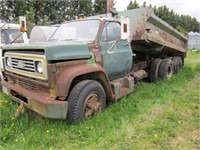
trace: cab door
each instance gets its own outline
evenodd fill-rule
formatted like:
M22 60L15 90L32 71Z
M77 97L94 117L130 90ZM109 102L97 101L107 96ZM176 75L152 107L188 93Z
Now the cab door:
M102 55L103 62L103 66L110 80L112 80L123 76L129 73L130 70L132 65L132 51L130 45L127 40L121 40L121 27L119 23L118 22L108 21L106 22L105 22L101 35L99 39L100 46Z

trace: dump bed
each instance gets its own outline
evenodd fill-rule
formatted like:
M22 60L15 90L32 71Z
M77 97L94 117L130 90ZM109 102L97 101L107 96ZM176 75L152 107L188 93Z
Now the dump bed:
M130 40L133 51L140 52L159 53L157 52L172 53L178 53L176 52L186 53L186 50L187 38L175 29L155 15L152 8L140 8L138 9L128 10L120 12L118 12L118 16L128 16L130 19Z

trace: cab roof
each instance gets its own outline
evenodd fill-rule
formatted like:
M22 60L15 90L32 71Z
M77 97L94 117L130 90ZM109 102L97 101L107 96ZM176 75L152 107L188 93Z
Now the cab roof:
M0 28L6 29L10 28L19 29L20 27L20 25L19 24L5 23L0 23Z

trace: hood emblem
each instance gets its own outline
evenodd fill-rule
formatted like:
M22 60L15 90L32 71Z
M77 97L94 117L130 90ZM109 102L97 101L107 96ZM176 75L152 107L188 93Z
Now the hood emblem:
M23 69L25 65L24 63L19 61L18 63L18 67Z

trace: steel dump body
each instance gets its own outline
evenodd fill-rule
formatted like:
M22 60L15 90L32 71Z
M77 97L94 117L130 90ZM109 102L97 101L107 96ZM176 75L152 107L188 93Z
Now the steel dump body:
M123 11L118 13L118 16L128 16L130 19L130 40L133 51L138 52L147 53L145 52L153 53L157 53L162 52L169 54L182 53L186 53L186 50L187 38L175 29L155 15L152 8L139 8L141 9L136 9Z

